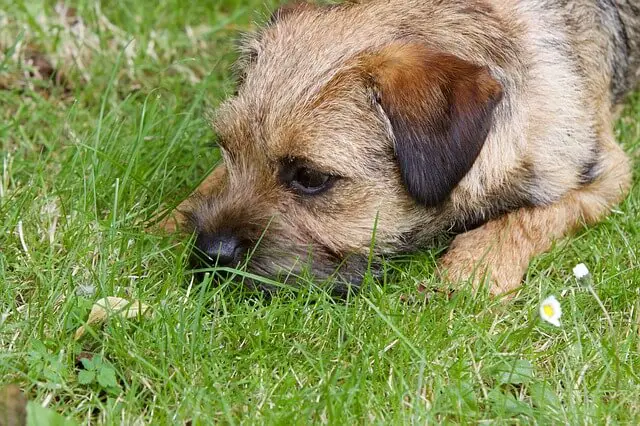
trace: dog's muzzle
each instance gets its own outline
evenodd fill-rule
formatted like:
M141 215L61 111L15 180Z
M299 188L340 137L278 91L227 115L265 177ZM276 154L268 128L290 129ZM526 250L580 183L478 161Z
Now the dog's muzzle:
M207 267L219 266L220 267L235 267L243 261L247 250L247 245L239 238L231 232L218 232L214 233L202 232L197 235L194 247L191 256L191 260L192 264Z

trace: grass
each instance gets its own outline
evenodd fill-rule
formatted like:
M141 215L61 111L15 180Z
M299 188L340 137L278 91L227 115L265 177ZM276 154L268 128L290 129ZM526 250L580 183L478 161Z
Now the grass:
M506 302L461 291L450 298L438 293L427 300L414 295L418 280L433 281L435 251L390 263L382 280L369 280L360 294L338 304L317 289L283 293L270 300L247 295L231 282L218 288L193 279L186 266L187 245L174 239L144 232L144 224L158 208L179 202L219 159L203 114L234 89L228 69L233 57L232 38L275 4L261 0L167 1L75 1L69 18L60 18L54 2L38 0L0 1L0 75L0 381L18 384L32 401L81 424L332 423L562 423L640 423L640 252L640 189L636 184L629 198L602 224L559 242L551 252L536 258L516 299ZM93 302L108 295L140 300L152 307L152 316L129 320L114 318L102 327L94 326L77 342L74 331L86 321ZM617 128L619 138L631 154L640 149L640 97L634 96ZM540 322L537 304L549 294L556 294L564 307L561 329ZM591 269L595 293L577 284L570 269L582 261ZM58 74L46 76L45 68L31 65L27 58L48 57ZM80 46L70 34L84 30L85 42Z

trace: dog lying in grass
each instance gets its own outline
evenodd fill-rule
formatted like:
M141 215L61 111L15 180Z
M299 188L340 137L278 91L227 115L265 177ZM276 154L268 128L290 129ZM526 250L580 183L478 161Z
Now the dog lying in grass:
M168 230L182 229L196 234L196 251L203 263L234 267L244 262L251 273L283 279L309 268L320 281L336 276L332 284L337 292L360 283L373 245L374 258L428 249L436 238L449 232L456 235L440 262L440 273L451 281L471 280L477 285L488 280L490 293L499 294L517 289L532 257L549 249L553 242L582 226L600 221L629 191L631 173L628 159L612 133L616 113L626 94L636 86L640 60L640 6L637 1L613 0L466 0L364 0L335 5L292 4L276 11L268 24L243 40L237 66L239 90L216 111L213 123L224 160L161 225Z

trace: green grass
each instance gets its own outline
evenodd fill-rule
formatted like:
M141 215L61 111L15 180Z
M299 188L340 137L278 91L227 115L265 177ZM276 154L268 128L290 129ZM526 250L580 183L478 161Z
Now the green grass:
M103 1L99 9L90 0L77 0L73 4L93 43L80 65L63 52L71 37L55 18L54 2L0 0L0 49L11 54L0 60L0 383L18 383L31 400L82 424L276 423L483 423L640 423L640 252L640 189L636 184L629 198L602 224L559 242L552 251L534 260L522 291L510 302L458 292L452 298L436 293L428 301L414 292L419 279L433 282L435 252L388 264L384 279L368 281L361 294L339 303L317 290L283 293L270 300L247 295L233 283L217 287L193 280L186 265L187 245L178 240L145 232L144 224L158 208L179 202L214 165L218 157L203 113L233 91L229 68L233 55L233 37L267 12L274 2L255 0L141 1ZM75 342L74 331L86 321L93 302L107 295L138 299L152 307L152 316L130 320L113 319ZM633 97L618 127L618 136L630 154L640 148L640 97ZM58 59L65 82L26 76L31 66L23 61L27 47ZM538 303L549 294L556 294L564 307L561 329L539 321ZM584 261L592 272L596 297L575 282L570 269ZM82 352L96 354L92 362L77 362Z

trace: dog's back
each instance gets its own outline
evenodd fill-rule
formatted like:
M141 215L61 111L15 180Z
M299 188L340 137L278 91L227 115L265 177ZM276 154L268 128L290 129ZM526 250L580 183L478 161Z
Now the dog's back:
M536 36L545 38L545 34L550 34L552 42L545 45L545 49L550 50L563 51L563 57L569 64L573 64L574 72L578 75L582 75L592 94L610 92L612 104L619 104L627 93L637 86L640 67L640 0L520 0L515 6L518 12L525 15L525 22L532 23L537 18L542 19L542 26L536 30Z
M640 68L640 0L595 0L602 13L602 30L607 32L610 41L609 50L609 62L612 67L612 81L611 88L615 103L620 102L628 91L637 87Z

